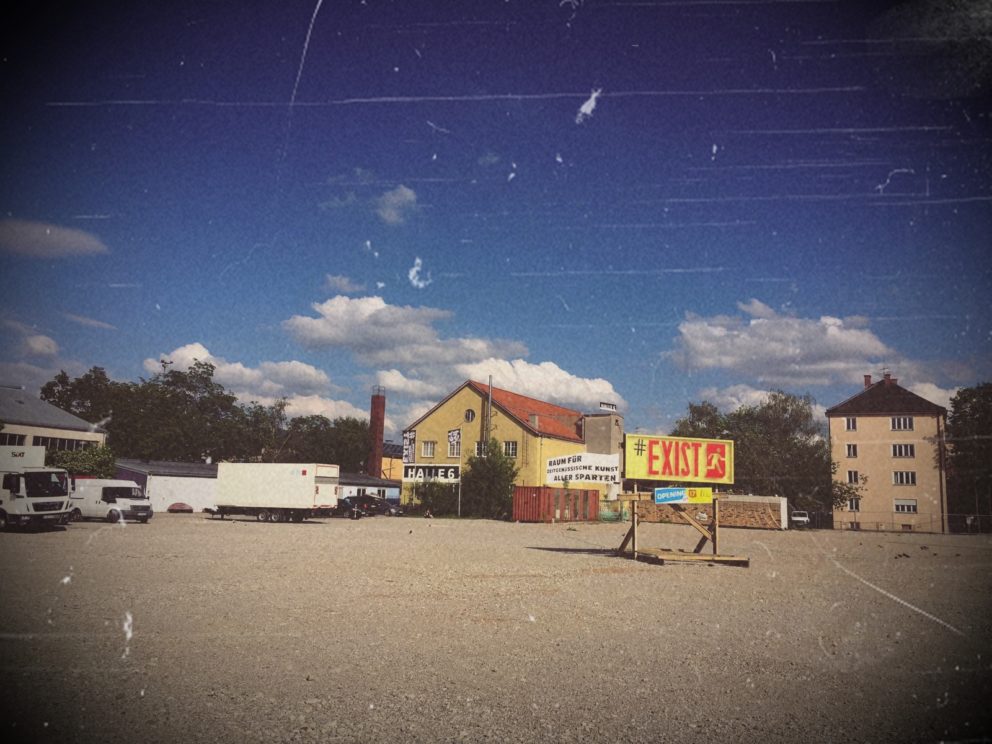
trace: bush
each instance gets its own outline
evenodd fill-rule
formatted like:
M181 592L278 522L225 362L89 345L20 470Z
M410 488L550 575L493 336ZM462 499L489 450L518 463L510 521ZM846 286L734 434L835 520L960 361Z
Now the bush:
M432 481L416 485L416 496L420 503L419 512L428 510L435 515L456 515L458 510L458 486Z
M113 478L116 472L115 455L109 447L103 445L72 451L61 450L46 452L46 462L48 466L63 468L73 475L86 475L98 478Z
M518 469L513 459L506 457L496 440L490 440L484 457L469 457L467 465L467 469L462 478L462 515L498 519L507 519L512 512L512 498L514 482L518 473Z

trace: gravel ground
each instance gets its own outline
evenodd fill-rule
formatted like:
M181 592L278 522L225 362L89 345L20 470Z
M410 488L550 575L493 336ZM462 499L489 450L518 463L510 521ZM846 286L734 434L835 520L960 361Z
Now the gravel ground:
M627 525L543 525L390 517L277 524L160 513L147 525L74 524L62 532L0 533L0 661L4 691L0 696L0 731L20 741L124 742L523 741L691 742L992 741L992 540L988 537L724 529L722 552L750 555L751 567L637 563L613 556ZM641 545L690 549L697 540L691 527L643 524Z

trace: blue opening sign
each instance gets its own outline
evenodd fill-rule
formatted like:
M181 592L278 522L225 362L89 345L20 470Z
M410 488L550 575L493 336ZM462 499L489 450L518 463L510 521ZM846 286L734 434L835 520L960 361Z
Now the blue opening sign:
M654 500L655 504L677 503L706 504L711 503L713 499L713 489L708 487L706 488L669 487L667 488L658 488L654 489Z

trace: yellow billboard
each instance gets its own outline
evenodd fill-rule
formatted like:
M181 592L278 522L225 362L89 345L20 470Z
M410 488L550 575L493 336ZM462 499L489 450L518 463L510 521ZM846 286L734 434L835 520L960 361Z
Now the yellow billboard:
M730 484L734 483L734 443L730 440L699 439L658 435L626 434L625 439L624 478L637 480L714 483Z

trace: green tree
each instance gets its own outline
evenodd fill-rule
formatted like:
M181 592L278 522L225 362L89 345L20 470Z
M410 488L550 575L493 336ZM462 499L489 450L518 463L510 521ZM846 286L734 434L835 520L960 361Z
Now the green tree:
M687 416L678 420L672 432L674 436L729 439L735 442L735 490L765 495L777 495L785 497L792 507L828 511L859 492L859 486L850 486L834 479L838 464L831 461L828 444L821 425L816 422L813 409L814 401L810 396L797 396L774 390L762 404L742 406L726 415L710 402L690 403Z
M281 462L320 462L340 465L341 471L357 473L364 471L368 454L369 428L368 421L351 417L341 417L331 420L321 414L292 418L287 427L284 444L278 458Z
M109 447L100 445L73 451L47 451L46 456L46 464L53 467L63 468L73 475L87 475L99 478L113 478L116 472L115 455Z
M985 382L976 386L962 389L951 399L947 425L948 510L953 514L992 514L992 383Z
M122 384L110 380L102 367L94 367L81 376L72 380L63 369L40 389L40 398L93 424L101 423L111 415L122 389Z
M513 485L517 475L518 469L514 460L505 456L497 441L493 438L487 445L483 456L470 456L465 471L462 475L462 515L500 519L508 517L512 510Z
M264 462L273 462L280 461L280 456L287 442L287 418L285 412L288 401L281 399L266 407L253 400L242 408L244 417L239 450L242 457L247 460L257 459Z

